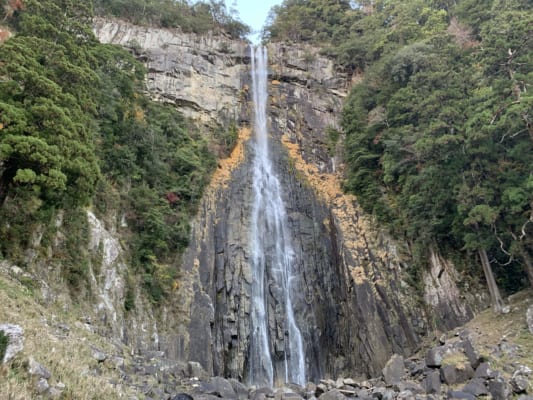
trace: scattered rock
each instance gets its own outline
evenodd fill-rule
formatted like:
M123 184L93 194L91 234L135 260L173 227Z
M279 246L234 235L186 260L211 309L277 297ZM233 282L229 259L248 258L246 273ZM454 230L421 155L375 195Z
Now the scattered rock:
M334 389L320 395L319 400L345 400L346 398L339 390L335 389Z
M238 399L240 400L244 400L248 398L248 395L249 391L247 387L236 379L228 379L228 381L231 385L236 394Z
M48 391L50 387L47 379L41 377L39 378L38 378L34 385L35 391L40 394L42 394Z
M485 383L485 379L479 378L475 378L465 385L462 390L464 392L469 393L475 396L475 397L484 396L488 395L489 393Z
M514 372L512 377L510 381L511 386L514 393L518 394L527 393L529 386L529 377L533 371L529 367L525 366L520 366L520 368Z
M494 400L507 400L511 397L510 395L510 391L508 383L501 377L497 378L489 381L488 388L489 392Z
M454 391L450 390L447 394L447 399L451 399L455 400L456 399L475 400L476 398L475 396L469 393L464 392L460 391Z
M207 373L203 368L200 363L194 361L190 361L187 365L187 370L189 378L190 377L196 377L200 379L205 379L209 378Z
M488 362L484 362L479 365L476 370L474 374L474 378L483 378L487 379L493 377L493 371L490 370L489 364Z
M474 369L478 367L479 366L481 362L481 358L474 348L469 338L465 338L465 339L458 343L458 348L460 348L463 352Z
M207 388L210 390L203 390L205 393L214 395L220 397L225 398L229 398L234 399L238 397L230 382L222 377L214 377L209 379Z
M8 337L8 343L2 363L6 363L12 360L19 352L23 350L24 346L24 332L23 328L17 325L9 324L0 324L0 331L3 331L4 335Z
M193 400L193 397L188 394L184 393L180 393L171 398L171 400Z
M443 366L440 370L441 377L441 381L449 385L452 385L460 383L465 383L474 376L474 372L472 368L469 363L463 363L455 365L449 365Z
M29 359L29 364L28 371L30 375L46 379L46 380L50 379L51 375L49 371L43 366L32 358L31 356Z
M95 347L91 347L92 351L92 353L91 354L94 359L99 362L104 362L107 358L106 354L101 350Z
M526 317L529 330L532 335L533 333L533 305L532 305L528 308L527 312Z
M405 365L403 356L398 355L394 354L390 359L385 366L382 371L386 385L392 385L396 383L400 382L404 374Z

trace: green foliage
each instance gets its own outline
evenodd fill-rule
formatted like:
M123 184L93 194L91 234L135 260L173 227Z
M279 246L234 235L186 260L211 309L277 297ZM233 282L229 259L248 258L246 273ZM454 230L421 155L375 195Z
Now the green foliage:
M91 204L102 217L109 218L121 207L125 212L132 271L143 283L154 302L160 302L178 274L173 260L187 246L190 219L216 162L204 135L189 125L182 115L170 106L152 102L142 93L145 68L128 53L118 47L98 43L91 32L92 10L87 3L68 0L26 0L26 10L9 21L18 34L0 46L0 188L0 255L21 262L36 230L43 230L42 246L55 246L55 255L65 278L76 294L86 287L91 259L87 253L88 229L85 207ZM222 26L236 21L227 14L223 2L197 3L195 15L208 15L211 28L214 15ZM167 7L192 11L187 3L167 2ZM65 240L55 241L58 225L65 232ZM119 2L97 2L98 7L115 7ZM143 5L141 1L127 2L132 7ZM125 306L132 308L132 299L127 297ZM234 128L228 135L228 141L233 140ZM62 224L56 224L58 214L62 216Z
M532 244L533 192L530 184L533 173L533 147L530 112L532 105L530 90L533 80L531 71L533 48L531 6L523 2L472 2L465 0L440 8L423 0L414 2L377 2L360 8L350 36L331 50L344 65L366 70L364 81L353 88L343 110L343 127L346 134L346 158L348 170L344 188L357 194L362 207L373 214L396 235L407 239L419 260L426 257L419 251L435 246L466 255L481 248L487 251L494 265L508 265L497 270L506 288L514 290L520 287L523 276L517 272L526 262ZM471 30L465 28L458 34L473 35L465 41L449 34L447 28L453 16L471 25Z
M95 10L98 15L110 15L128 20L137 24L147 24L170 28L179 26L183 31L204 34L210 31L227 33L234 38L243 38L250 33L250 27L241 22L233 10L228 10L223 0L198 1L193 3L183 0L178 1L170 0L94 0Z
M264 32L264 39L318 43L326 43L339 40L347 35L355 15L350 6L350 1L344 0L309 0L305 1L301 0L285 0L280 6L274 6L270 12L269 21Z
M9 343L9 337L3 332L5 331L0 331L0 362L3 360Z

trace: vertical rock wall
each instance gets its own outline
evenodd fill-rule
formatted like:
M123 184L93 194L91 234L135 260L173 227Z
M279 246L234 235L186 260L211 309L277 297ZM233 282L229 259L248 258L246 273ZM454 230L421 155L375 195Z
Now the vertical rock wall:
M445 309L447 327L468 318L470 311L458 297L460 291L446 291L454 281L432 285L425 304L402 279L409 256L363 215L354 197L344 195L340 188L342 142L336 143L328 132L337 128L343 100L349 89L351 78L336 70L332 61L320 56L316 48L269 45L270 62L269 113L272 153L276 155L275 164L282 184L299 274L299 295L294 301L298 323L306 343L307 376L311 379L349 374L374 375L379 372L392 353L408 354L418 346L421 336L431 327L428 309L443 310L444 304L455 304ZM249 232L252 196L251 150L248 144L250 129L242 129L237 147L227 160L222 160L202 201L192 229L190 245L181 261L182 275L180 285L158 318L158 345L169 357L200 362L209 373L244 379L247 373L247 351L250 334L250 289L253 278L250 266ZM246 124L250 120L248 55L246 44L214 36L198 37L169 30L139 27L115 21L98 21L94 30L102 41L138 48L145 58L149 69L148 88L154 98L172 102L187 115L203 124L223 124L232 119ZM284 357L285 328L272 318L268 321L272 348L277 357ZM270 296L269 310L272 316L277 306L274 296ZM442 275L438 271L436 280L441 282Z

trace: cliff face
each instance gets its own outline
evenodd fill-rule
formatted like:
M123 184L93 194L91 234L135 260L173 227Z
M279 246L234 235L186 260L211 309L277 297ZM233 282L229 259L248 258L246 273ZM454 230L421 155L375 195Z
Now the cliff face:
M405 267L410 261L406 248L392 241L361 212L354 197L342 194L339 181L342 171L341 136L338 142L336 132L343 101L352 79L337 71L332 61L319 55L316 48L270 44L269 122L272 134L271 145L277 172L282 183L301 290L294 304L298 322L304 338L308 376L312 379L346 373L376 375L392 353L408 354L418 346L421 336L436 325L450 327L471 318L474 299L463 300L455 284L453 267L435 252L431 262L433 267L424 280L426 296L416 297L405 281ZM237 146L229 158L222 160L202 201L192 229L190 245L182 259L180 284L163 310L155 311L138 299L141 312L124 320L111 311L105 323L122 338L137 337L138 348L157 347L175 359L199 361L209 373L246 379L248 346L250 334L250 294L252 279L249 240L252 188L250 129L249 53L246 44L215 36L199 37L170 30L139 27L121 22L99 20L94 27L100 41L128 46L144 59L149 70L147 87L154 98L173 103L187 115L202 124L225 124L236 120L242 127ZM268 322L272 348L278 361L284 357L285 327L279 323L275 294L270 293L268 306L271 317ZM99 286L100 292L121 297L121 269L118 265ZM436 310L443 319L435 322L432 315Z

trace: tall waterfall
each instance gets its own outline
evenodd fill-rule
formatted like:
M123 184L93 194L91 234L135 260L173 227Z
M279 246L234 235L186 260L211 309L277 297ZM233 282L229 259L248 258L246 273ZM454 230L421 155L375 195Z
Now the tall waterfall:
M250 346L248 363L249 367L249 379L250 384L273 386L274 380L283 377L286 382L305 384L305 359L302 336L295 319L292 301L296 279L293 275L293 265L295 257L288 232L286 211L281 196L281 188L279 180L273 168L269 152L267 121L267 48L259 47L252 51L252 74L255 117L255 133L253 171L253 203L251 223L251 242L253 281L252 285ZM281 354L282 362L273 361L272 339L269 335L269 320L282 319L284 349L280 352L276 348L276 354ZM270 295L277 310L268 307ZM282 365L283 371L278 370L275 365Z

